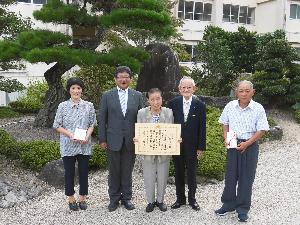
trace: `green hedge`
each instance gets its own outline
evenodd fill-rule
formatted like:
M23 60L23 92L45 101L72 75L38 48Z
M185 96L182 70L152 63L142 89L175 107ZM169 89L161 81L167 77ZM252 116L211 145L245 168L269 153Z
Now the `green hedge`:
M4 130L2 129L0 129L0 154L7 156L9 158L15 159L19 158L18 153L19 146L18 145L17 140Z
M38 112L41 108L41 104L39 102L33 101L26 101L22 100L24 101L18 101L10 102L9 105L13 110L18 112L26 114L27 113L38 113Z
M17 112L13 111L11 107L0 107L0 119L7 118L11 118L20 116L21 115Z
M30 82L26 90L26 91L25 95L20 97L17 101L9 103L9 104L14 110L15 111L23 113L36 113L43 107L43 103L46 92L48 90L48 86L46 81L33 81L35 82Z
M222 180L224 176L226 157L226 152L223 139L222 132L222 128L218 121L221 111L218 109L213 107L207 106L206 123L207 130L206 141L206 150L201 158L198 162L197 175L207 178L214 178L220 180Z
M3 129L0 129L0 154L4 155L8 158L15 159L19 159L25 167L29 168L33 170L40 170L47 162L61 158L60 157L59 148L59 144L53 141L22 141L19 142Z
M294 113L295 116L295 120L296 118L297 123L300 123L300 109L296 109L298 110L295 110L295 115Z
M93 151L92 156L89 162L89 167L92 168L106 169L107 167L107 159L106 150L101 149L99 144L95 144L93 147Z
M39 140L37 141L27 141L21 142L19 143L20 153L20 158L22 162L26 167L31 169L34 170L39 170L48 162L59 159L60 157L59 145L57 142L51 141Z

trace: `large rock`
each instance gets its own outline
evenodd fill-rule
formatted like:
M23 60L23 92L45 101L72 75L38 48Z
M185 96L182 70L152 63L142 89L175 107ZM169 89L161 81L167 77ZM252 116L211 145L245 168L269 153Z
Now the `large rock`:
M42 169L38 177L42 180L53 186L57 188L64 188L65 181L64 178L64 168L62 159L60 159L58 160L52 161L47 163ZM77 184L78 180L78 170L77 165L76 163L75 172L75 181Z
M147 92L151 88L155 87L160 89L163 93L174 92L178 90L177 88L181 77L180 75L179 64L178 59L176 55L169 46L161 43L155 43L147 46L146 50L150 53L151 57L148 61L144 63L137 82L137 90L143 92Z

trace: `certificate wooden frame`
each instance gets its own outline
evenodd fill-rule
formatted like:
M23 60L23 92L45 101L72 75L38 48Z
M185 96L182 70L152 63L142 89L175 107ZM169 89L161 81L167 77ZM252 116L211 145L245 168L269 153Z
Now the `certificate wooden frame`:
M138 140L135 144L135 154L148 155L180 155L180 144L178 141L181 135L181 124L155 123L135 123L135 136Z

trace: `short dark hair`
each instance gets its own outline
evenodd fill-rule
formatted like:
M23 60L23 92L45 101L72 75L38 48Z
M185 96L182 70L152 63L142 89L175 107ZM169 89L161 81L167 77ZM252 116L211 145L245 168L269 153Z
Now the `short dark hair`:
M72 77L67 80L66 88L67 92L69 92L72 85L79 85L82 89L83 91L84 89L84 84L82 80L80 78L76 77Z
M128 73L131 78L132 74L131 69L127 66L118 66L116 69L114 76L116 79L119 73L121 73L125 72Z
M149 98L149 94L150 95L154 93L160 93L161 97L162 95L162 91L158 88L151 88L147 93L146 97Z

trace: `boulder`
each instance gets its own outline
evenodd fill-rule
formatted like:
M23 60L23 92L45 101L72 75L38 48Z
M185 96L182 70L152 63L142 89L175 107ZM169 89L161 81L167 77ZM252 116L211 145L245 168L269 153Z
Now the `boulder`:
M42 169L39 175L38 174L38 178L48 183L48 184L60 189L64 188L65 181L64 178L64 171L63 160L61 159L57 160L55 160L47 163ZM77 184L78 180L78 168L76 163L75 172L75 181Z
M178 59L176 55L170 47L164 44L160 43L155 43L147 46L146 49L149 53L151 57L148 61L144 63L138 78L137 85L137 90L142 92L146 92L153 88L158 88L164 93L174 92L178 90L178 85L181 78Z

